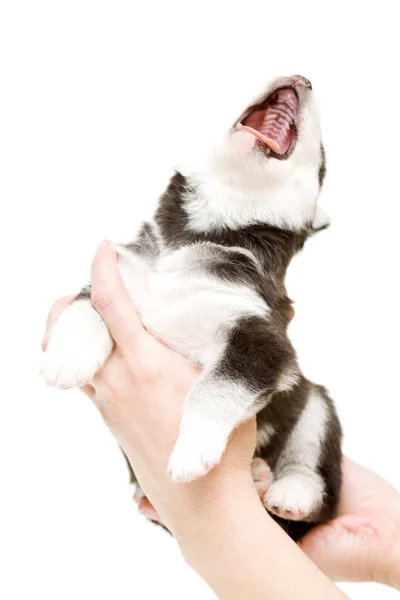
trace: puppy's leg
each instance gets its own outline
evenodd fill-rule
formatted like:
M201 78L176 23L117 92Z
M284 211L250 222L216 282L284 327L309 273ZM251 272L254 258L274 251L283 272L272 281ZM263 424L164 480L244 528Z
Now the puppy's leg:
M54 327L42 364L41 373L46 383L63 389L82 386L91 382L95 374L103 365L110 354L113 347L113 341L104 322L91 304L91 289L88 285L69 306L63 311ZM122 279L135 306L139 309L146 303L147 286L146 285L149 268L143 261L130 250L122 246L118 246L119 258L119 268Z
M229 437L236 426L254 414L254 408L257 398L257 394L247 391L245 383L233 382L218 375L218 364L215 369L209 371L200 376L199 380L186 399L179 436L169 461L169 470L175 480L180 481L189 481L203 476L220 462Z
M248 317L240 320L230 333L224 350L212 366L208 367L199 378L185 401L179 436L169 462L169 470L175 480L189 481L204 475L219 463L231 433L239 424L247 420L261 409L276 386L285 370L293 370L295 359L293 350L284 332L277 332L265 317Z
M264 499L264 504L268 511L282 518L295 521L318 522L324 521L332 517L334 508L337 504L340 487L341 472L340 474L341 454L340 448L341 436L340 426L331 402L323 388L311 384L306 404L281 453L273 473L273 482Z

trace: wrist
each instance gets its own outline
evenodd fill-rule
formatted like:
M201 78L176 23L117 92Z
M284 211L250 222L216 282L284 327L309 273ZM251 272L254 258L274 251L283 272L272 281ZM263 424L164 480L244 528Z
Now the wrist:
M179 499L169 524L172 533L177 540L186 559L190 563L190 554L192 550L196 553L196 548L198 544L217 534L219 529L225 527L226 522L241 515L243 519L249 509L253 510L253 506L261 507L250 471L239 469L226 470L222 471L217 468L200 480L185 484L180 484Z
M237 486L223 489L221 496L204 506L205 510L193 529L193 519L190 523L191 529L185 532L182 528L178 542L185 560L210 587L220 600L230 600L242 598L251 598L255 600L265 600L269 598L283 598L306 597L312 600L322 598L345 598L328 579L312 564L298 547L268 514L260 501L251 476L236 479Z
M185 513L178 526L173 532L178 542L182 554L187 563L216 591L215 584L220 585L224 579L233 580L232 571L236 569L232 564L237 548L242 546L241 539L253 537L249 530L255 529L255 523L269 518L260 501L251 476L241 473L231 477L224 481L219 481L217 486L213 486L210 494L210 490L200 493L201 503L197 497L195 509Z
M396 534L396 538L394 541L393 546L389 554L389 560L384 560L382 572L377 581L394 588L400 590L400 538L397 529Z

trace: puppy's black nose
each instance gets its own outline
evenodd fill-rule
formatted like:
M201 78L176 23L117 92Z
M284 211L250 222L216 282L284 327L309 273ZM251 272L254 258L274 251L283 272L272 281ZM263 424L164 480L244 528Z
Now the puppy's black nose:
M311 90L312 90L312 85L310 81L304 77L300 75L294 75L290 78L292 79L297 83L303 85Z

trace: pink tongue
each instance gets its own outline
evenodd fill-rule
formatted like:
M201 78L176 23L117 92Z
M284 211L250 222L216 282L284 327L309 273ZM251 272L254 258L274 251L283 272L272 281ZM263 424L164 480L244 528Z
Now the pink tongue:
M260 140L276 153L280 153L280 148L278 143L274 140L268 137L262 133L251 127L237 123L237 129L246 131L250 133Z

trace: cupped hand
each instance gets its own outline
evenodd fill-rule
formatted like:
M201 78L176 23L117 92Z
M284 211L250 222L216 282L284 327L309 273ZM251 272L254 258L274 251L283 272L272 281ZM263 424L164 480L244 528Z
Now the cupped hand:
M312 529L299 544L302 549L327 576L334 581L375 581L400 589L400 496L394 488L375 473L344 457L343 462L343 484L337 518L327 524ZM138 501L140 513L154 521L163 522L150 502L146 499Z
M232 502L235 496L234 491L240 485L252 486L250 464L256 441L256 425L254 420L241 426L235 431L219 466L201 480L188 483L174 483L167 471L168 460L178 435L184 399L198 375L197 371L188 361L159 342L144 329L119 276L117 256L111 244L102 243L92 264L92 304L105 322L115 342L115 348L104 366L95 376L92 383L82 389L94 402L130 461L141 488L167 527L178 537L182 527L195 529L202 526L202 518L216 518L224 500ZM63 309L74 297L69 297L56 302L49 316L43 344L45 349L51 334L51 330ZM195 522L192 518L193 514L198 518Z
M380 582L400 589L400 496L394 488L375 473L344 457L343 464L343 484L337 518L325 525L319 526L309 532L300 543L302 549L333 581L371 581Z
M400 589L400 496L392 486L373 472L344 457L343 462L343 482L342 495L337 518L325 525L318 526L309 532L299 544L302 549L327 576L334 581L375 581ZM148 499L138 498L139 511L149 519L162 523L161 519Z

